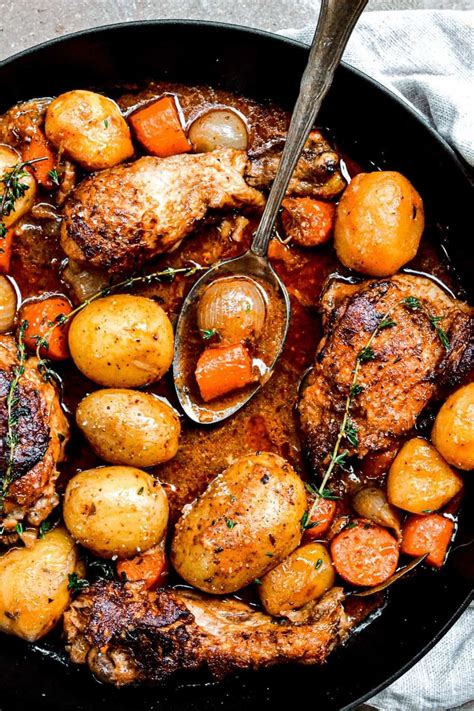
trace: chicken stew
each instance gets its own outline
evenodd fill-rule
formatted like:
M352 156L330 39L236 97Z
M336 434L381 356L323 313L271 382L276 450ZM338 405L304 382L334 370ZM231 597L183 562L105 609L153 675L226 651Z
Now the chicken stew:
M370 171L352 162L324 130L313 130L292 179L269 254L291 297L292 315L284 353L261 392L229 420L212 428L191 424L179 412L172 382L173 329L182 301L196 278L211 265L247 250L277 166L289 119L285 111L213 88L150 83L113 97L82 90L15 105L0 118L1 223L0 228L0 419L1 515L0 630L35 642L62 620L67 651L73 663L86 664L99 679L115 684L160 683L178 670L205 668L218 678L236 668L256 668L285 661L319 663L383 602L379 591L413 563L441 568L453 537L466 474L474 465L473 313L424 226L423 199L406 177L392 171ZM187 340L188 375L196 396L215 404L263 376L276 318L271 297L255 279L229 279L210 285L196 309L195 329ZM33 570L38 585L16 585Z

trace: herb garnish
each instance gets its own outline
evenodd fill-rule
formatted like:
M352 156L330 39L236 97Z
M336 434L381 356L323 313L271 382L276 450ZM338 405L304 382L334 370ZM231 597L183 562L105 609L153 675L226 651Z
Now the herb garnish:
M15 529L16 533L20 536L24 533L24 528L22 523L20 522L16 524L16 528Z
M320 557L316 562L314 566L314 567L317 571L321 566L323 563L323 561Z
M21 410L20 405L20 397L18 392L19 382L25 370L26 352L24 342L24 334L28 326L28 321L23 321L19 327L18 334L17 351L18 363L13 369L13 376L9 388L6 401L7 415L7 429L5 440L7 451L7 463L5 473L2 478L0 493L0 509L3 509L3 503L9 487L15 477L14 466L14 457L16 448L19 443L19 437L16 426L17 426Z
M204 340L208 340L215 336L219 335L217 330L213 329L200 329L201 331L202 336Z
M451 346L449 339L445 331L439 326L439 322L443 320L445 317L430 314L418 298L410 296L404 299L403 303L409 310L422 312L428 319L437 336L446 350L449 351Z
M225 518L225 520L227 527L231 530L235 527L236 523L229 518Z
M22 181L28 174L25 168L48 158L42 157L27 161L21 161L16 164L9 170L5 172L0 179L0 183L3 183L3 192L0 203L0 240L6 236L7 228L4 222L4 218L7 217L14 211L16 202L24 196L30 185Z
M191 267L174 268L168 267L163 270L149 274L132 277L104 288L95 293L67 314L59 314L54 321L50 323L48 330L45 335L36 337L36 355L38 359L38 369L45 379L55 378L55 373L50 368L48 360L41 357L41 349L48 350L49 339L56 328L66 323L91 303L110 294L119 289L125 289L138 284L150 285L154 283L160 282L167 278L173 279L178 273L185 277L191 276L200 271L207 270L208 267L195 265Z
M51 528L52 523L46 520L40 524L39 531L39 538L42 539L45 535Z
M67 589L74 594L78 593L85 589L85 588L89 587L89 581L86 579L78 577L77 573L73 572L68 575L68 584Z
M59 186L60 183L59 178L58 172L56 168L52 168L48 173L48 176L53 184Z

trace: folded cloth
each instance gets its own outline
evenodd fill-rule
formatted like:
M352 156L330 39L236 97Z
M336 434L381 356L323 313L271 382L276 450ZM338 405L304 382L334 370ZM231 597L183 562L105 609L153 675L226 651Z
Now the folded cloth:
M474 12L468 11L410 11L365 12L360 19L344 55L344 60L384 84L423 114L429 122L470 164L474 166L474 129L473 120L474 98ZM393 684L368 701L369 708L375 708L381 711L444 711L462 706L474 701L474 603L445 636L425 657ZM307 43L311 42L314 31L314 24L303 29L285 29L280 33ZM316 19L318 2L314 1Z
M344 56L344 60L380 82L402 97L425 116L429 122L463 157L470 165L474 165L474 11L451 11L409 10L405 11L376 11L363 13L350 40ZM297 30L292 29L282 30L282 34L310 43L314 32L313 26ZM316 0L314 17L316 21L318 4Z

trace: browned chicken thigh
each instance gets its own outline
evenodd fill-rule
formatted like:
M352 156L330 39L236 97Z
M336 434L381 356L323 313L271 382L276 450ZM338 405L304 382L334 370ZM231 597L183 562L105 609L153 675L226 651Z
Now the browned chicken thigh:
M99 172L84 180L66 202L60 243L69 258L90 267L115 272L130 272L140 267L149 258L176 247L181 241L211 209L264 206L264 196L246 183L243 174L247 164L246 152L230 149L219 149L205 154L182 154L163 159L149 156L141 158L135 162Z
M387 280L374 280L352 285L334 281L325 292L322 302L325 325L325 334L319 345L315 364L305 383L298 408L302 431L310 460L316 471L323 469L333 448L340 428L358 354L366 345L371 334L384 315L389 314L393 324L379 331L372 344L373 355L359 369L358 384L361 389L351 407L351 420L357 435L357 447L344 438L342 449L361 458L369 453L390 449L413 428L420 413L433 396L440 381L457 381L474 366L473 323L472 309L450 297L429 279L402 274ZM406 298L418 299L419 308L411 308L403 303ZM443 344L439 328L445 333L450 344Z
M55 486L58 475L57 464L63 458L65 444L69 435L68 422L61 408L57 388L50 382L45 382L38 371L36 358L28 358L15 393L16 402L13 413L14 425L18 443L14 450L11 482L7 489L0 516L1 529L5 534L14 533L17 523L24 521L35 526L39 525L59 502ZM8 467L9 451L7 443L8 426L7 411L7 400L15 368L18 364L17 347L14 339L9 336L0 336L0 470L2 482Z
M178 670L208 669L216 678L240 668L257 668L283 662L322 663L330 652L369 611L381 601L373 600L358 612L360 616L347 614L343 605L344 594L342 588L333 588L320 600L309 604L277 623L275 619L236 599L211 597L187 590L161 589L155 592L146 591L141 583L117 583L101 581L81 594L65 614L64 621L68 650L73 663L86 664L100 680L118 685L141 682L158 684Z

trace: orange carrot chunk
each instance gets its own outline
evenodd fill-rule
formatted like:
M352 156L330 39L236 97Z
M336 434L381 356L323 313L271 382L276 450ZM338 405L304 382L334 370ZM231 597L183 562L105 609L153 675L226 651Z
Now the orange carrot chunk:
M181 123L175 99L171 96L164 97L138 110L130 116L129 120L137 139L148 153L156 156L163 157L189 152L191 147Z
M438 513L426 515L411 515L403 526L401 552L407 555L417 557L426 553L429 553L426 559L427 563L435 567L442 567L448 547L452 537L454 529L454 522Z
M385 528L375 525L364 519L359 519L348 526L331 541L331 553L336 570L343 579L356 586L370 587L380 584L389 578L396 571L399 555L398 546L396 541Z
M0 238L0 273L4 274L9 273L12 254L12 248L14 236L15 233L13 228L9 228L3 238Z
M282 203L283 210L281 217L286 236L299 245L305 247L312 247L328 242L333 231L335 218L336 208L334 204L317 200L307 197L301 198L286 198Z
M129 581L144 581L146 589L155 589L166 584L169 573L169 567L164 545L164 541L144 553L127 560L118 561L116 566L119 577L124 580Z
M240 344L206 349L199 358L195 373L202 399L206 402L241 388L254 381L255 377L252 372L252 361L246 349Z
M62 316L70 313L72 309L70 302L63 296L53 296L48 298L36 301L28 302L21 308L20 317L20 322L27 321L28 325L24 334L24 341L27 348L35 353L39 339L46 339L47 345L41 345L40 352L41 356L55 360L62 360L69 357L68 336L69 322L51 329L54 324L60 322Z
M319 538L327 532L334 518L336 510L336 503L334 500L326 499L322 497L317 497L315 506L312 514L306 525L305 533L304 534L305 540L314 540Z
M29 161L40 158L45 158L45 160L41 160L30 166L38 182L44 187L50 191L54 184L50 174L52 170L56 169L56 157L51 148L44 134L40 129L36 129L32 135L29 143L25 145L22 151L22 157L24 161Z

